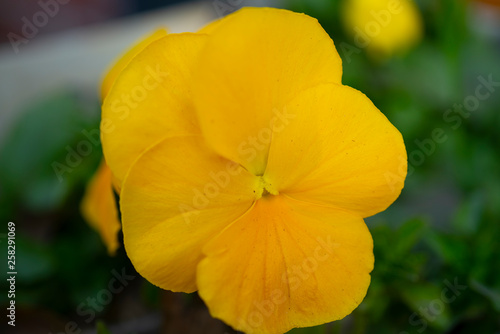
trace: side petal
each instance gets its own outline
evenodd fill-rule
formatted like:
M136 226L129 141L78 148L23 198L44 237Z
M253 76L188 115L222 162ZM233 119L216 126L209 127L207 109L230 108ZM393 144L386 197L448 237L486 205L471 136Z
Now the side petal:
M186 34L171 34L152 43L134 58L130 62L120 74L104 102L102 110L101 131L104 155L115 177L121 182L133 162L146 148L168 136L195 133L199 132L194 109L192 105L190 83L194 65L200 51L205 42L206 35Z
M118 212L111 183L112 177L111 172L103 159L98 169L88 184L81 205L81 211L84 218L100 235L107 248L109 254L113 256L119 246L117 233L120 229L120 223L118 217Z
M245 166L248 170L257 175L263 173L269 147L271 123L275 113L294 95L305 88L324 82L340 82L342 73L341 60L331 39L315 19L303 14L298 14L285 10L269 8L244 8L205 28L211 35L202 53L193 82L194 101L197 108L201 128L210 145L219 153L228 158Z
M299 200L348 210L364 217L370 216L387 208L399 195L404 185L407 167L406 149L401 134L373 104L365 95L350 87L333 84L325 84L304 91L285 107L290 119L287 123L275 128L265 178L280 191Z
M154 41L164 37L168 32L164 29L158 29L152 34L143 39L129 50L117 60L106 74L102 81L101 88L101 98L103 101L110 89L112 85L120 73L130 61L134 57L146 47Z
M258 201L248 213L230 226L204 248L205 257L198 266L198 282L199 292L213 316L222 319L236 329L248 333L283 333L295 327L313 326L340 319L352 312L363 300L370 282L370 273L373 268L373 246L370 233L360 217L332 209L299 203L284 196L269 196Z
M123 184L120 202L122 217L125 249L137 271L152 283L164 289L175 291L192 292L197 289L195 280L196 266L202 257L201 248L209 240L250 208L255 197L254 191L258 185L258 179L235 164L209 151L199 136L180 136L166 139L144 152L132 167Z

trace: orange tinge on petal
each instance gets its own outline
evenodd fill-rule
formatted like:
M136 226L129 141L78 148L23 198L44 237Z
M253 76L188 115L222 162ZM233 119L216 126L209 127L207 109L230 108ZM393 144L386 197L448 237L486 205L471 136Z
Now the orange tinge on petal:
M113 256L119 246L117 234L120 229L120 224L118 218L118 211L116 206L114 194L111 181L112 175L110 170L103 160L98 169L88 184L84 197L81 203L81 211L83 216L86 220L100 235L107 248L109 254Z

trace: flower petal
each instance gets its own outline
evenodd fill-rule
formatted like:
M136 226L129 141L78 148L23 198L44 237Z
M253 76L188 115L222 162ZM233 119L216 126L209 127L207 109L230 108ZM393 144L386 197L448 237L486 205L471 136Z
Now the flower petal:
M288 104L285 109L288 119L287 123L275 128L265 177L278 190L300 200L339 208L360 214L364 217L370 216L387 208L399 195L403 187L407 168L406 150L401 134L371 102L365 95L350 87L333 84L325 84L304 91Z
M303 89L324 82L340 82L342 73L341 60L331 39L316 20L306 15L279 9L265 8L245 8L204 29L210 32L210 37L202 53L193 82L194 101L197 108L201 128L210 145L225 157L241 164L254 174L261 174L264 170L270 140L267 136L275 110L280 109L291 97Z
M258 185L258 178L250 174L237 165L209 151L199 136L179 136L165 139L141 155L131 169L123 184L121 201L124 241L127 253L138 272L152 283L164 289L175 291L192 292L196 290L195 274L197 264L202 257L201 248L211 238L250 208L255 197L254 191Z
M192 106L190 84L193 67L201 48L204 44L206 35L186 34L169 35L152 43L134 58L130 62L117 79L105 100L102 108L101 135L103 143L103 149L107 162L116 178L121 182L133 162L146 148L168 136L193 133L199 132L195 114Z
M81 211L84 218L92 227L98 231L107 248L109 254L113 256L119 246L117 233L120 229L120 223L118 219L118 212L111 183L112 177L111 171L103 159L98 169L88 184L81 205Z
M152 34L148 36L135 45L123 55L116 61L103 79L101 87L101 99L104 99L108 93L112 85L118 76L130 61L134 57L140 52L147 46L153 42L165 36L168 32L164 29L158 29Z
M207 257L201 261L198 267L198 285L200 295L207 304L212 315L225 321L236 329L249 333L283 333L294 327L312 326L343 318L354 310L363 300L370 282L370 273L373 268L373 246L370 233L360 217L333 209L300 203L281 195L266 197L256 202L255 206L244 216L235 222L207 245L203 250Z

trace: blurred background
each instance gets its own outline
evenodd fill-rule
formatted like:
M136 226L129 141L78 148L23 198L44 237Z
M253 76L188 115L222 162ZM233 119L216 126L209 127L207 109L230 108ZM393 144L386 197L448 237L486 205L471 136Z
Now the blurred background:
M137 274L121 246L115 256L109 256L99 234L86 223L79 210L86 184L96 170L102 154L99 141L92 144L60 178L54 170L54 162L64 163L72 150L98 128L100 115L99 88L103 75L115 58L140 38L162 25L172 32L195 31L208 22L248 5L281 7L315 16L333 39L343 61L343 83L363 91L403 134L410 160L404 193L387 211L366 220L373 236L376 261L368 294L361 306L344 320L312 328L291 330L292 334L363 333L475 333L500 333L500 1L420 0L413 2L394 0L402 6L384 0L298 0L264 1L221 0L195 2L155 0L141 1L9 0L0 2L0 265L0 303L5 314L9 301L7 275L7 223L16 223L16 327L7 326L5 315L0 326L2 333L114 333L231 334L236 332L211 316L197 294L177 294L157 289ZM112 290L109 282L120 282Z

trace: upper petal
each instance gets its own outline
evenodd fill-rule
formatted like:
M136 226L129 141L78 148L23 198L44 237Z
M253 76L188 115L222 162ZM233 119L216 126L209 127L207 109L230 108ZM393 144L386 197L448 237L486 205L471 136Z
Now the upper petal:
M209 151L200 136L178 136L168 138L143 153L132 167L123 184L120 202L122 217L125 249L137 271L152 283L164 289L175 291L191 292L196 290L195 274L197 265L202 256L201 249L205 243L250 208L255 197L255 189L258 185L258 179L235 164Z
M103 79L101 86L101 99L105 98L114 82L118 76L130 61L134 57L146 47L154 41L165 36L168 32L164 29L158 29L153 33L142 40L131 48L114 63Z
M333 209L300 203L280 195L267 197L257 201L251 211L231 225L204 248L205 257L198 266L198 282L199 292L213 316L222 319L236 329L248 333L283 333L295 327L313 326L343 318L362 302L370 282L370 273L373 268L373 247L370 233L360 217Z
M194 65L201 49L205 42L206 36L193 34L172 34L153 42L134 58L130 62L120 74L104 102L102 111L101 134L103 149L107 162L118 181L122 182L126 173L136 158L147 148L164 137L179 134L199 133L198 127L192 101L190 84Z
M370 216L387 208L399 195L403 187L407 166L406 151L401 134L371 102L365 95L350 87L333 84L325 84L303 91L283 109L288 121L275 129L265 176L273 187L299 200L335 207L357 213L365 217Z
M269 131L275 111L280 109L293 95L305 88L324 82L340 82L342 73L341 60L331 39L315 19L303 14L294 13L286 10L267 8L245 8L205 28L210 33L210 37L202 53L193 82L194 100L197 110L201 128L209 144L226 157L241 164L254 174L263 174L269 146Z

